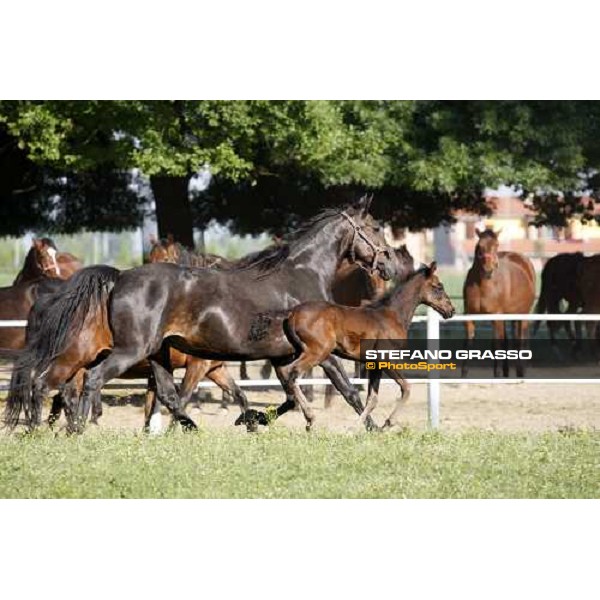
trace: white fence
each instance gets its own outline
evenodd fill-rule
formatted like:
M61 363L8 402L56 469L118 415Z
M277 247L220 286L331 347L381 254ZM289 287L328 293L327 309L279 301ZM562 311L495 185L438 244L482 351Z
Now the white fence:
M434 309L428 308L426 316L415 316L412 322L427 322L427 339L440 339L440 324L471 321L475 322L506 321L596 321L600 322L600 314L494 314L458 315L444 321ZM600 384L600 379L532 379L506 378L486 379L470 378L441 380L433 377L428 379L406 379L413 384L426 384L428 388L428 420L431 428L439 428L440 418L441 388L442 383L461 384L472 384L489 383L494 384L517 383L561 383ZM279 381L274 379L235 380L240 387L280 387ZM331 385L330 379L322 378L299 379L301 385ZM25 327L28 322L24 320L0 320L0 327ZM203 381L198 384L198 388L216 387L215 383L208 381ZM349 378L353 384L366 384L369 380L358 378ZM393 380L383 379L382 384L395 384ZM123 387L139 387L128 381Z

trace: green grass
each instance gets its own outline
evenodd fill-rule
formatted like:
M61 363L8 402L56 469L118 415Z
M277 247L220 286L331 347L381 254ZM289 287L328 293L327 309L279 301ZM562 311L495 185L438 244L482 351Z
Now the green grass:
M600 432L580 431L533 434L511 434L476 431L458 434L427 433L408 431L386 434L299 433L276 426L264 433L249 435L228 431L202 430L195 434L176 433L157 437L123 433L91 432L81 437L55 436L47 431L28 436L0 436L0 497L9 498L139 498L399 498L587 498L600 496Z

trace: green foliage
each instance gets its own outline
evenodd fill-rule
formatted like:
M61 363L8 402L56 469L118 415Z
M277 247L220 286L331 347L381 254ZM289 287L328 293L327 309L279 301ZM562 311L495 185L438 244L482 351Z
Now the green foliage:
M0 106L0 146L12 143L29 161L22 178L41 190L40 172L67 175L80 192L76 210L84 213L89 193L82 182L139 167L146 176L186 177L209 165L215 185L194 200L194 222L201 226L214 217L245 233L289 228L320 206L337 203L368 189L376 192L379 215L398 224L419 228L450 220L456 208L485 213L481 190L503 184L515 185L528 196L539 214L539 223L560 224L573 213L584 219L593 218L593 208L580 203L579 192L599 190L600 152L600 104L595 102L471 101L1 101ZM79 225L71 218L55 223L58 230L90 227L90 221L98 220L107 228L113 215L116 229L139 222L141 207L133 200L125 201L118 177L104 187L108 214L98 217L94 211ZM36 224L36 216L53 212L42 200L17 199L4 192L1 197L27 207L17 219Z
M248 435L230 430L207 430L192 434L173 434L156 437L105 432L88 433L82 437L66 437L44 432L35 435L0 437L0 498L141 498L404 498L597 498L600 491L600 437L597 432L579 431L538 434L511 434L475 431L458 434L403 432L399 434L367 434L299 433L275 426L265 433Z

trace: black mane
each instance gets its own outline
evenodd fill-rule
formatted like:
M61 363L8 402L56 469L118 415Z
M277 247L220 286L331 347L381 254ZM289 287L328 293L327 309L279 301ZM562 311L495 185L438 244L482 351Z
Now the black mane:
M408 275L406 279L396 282L394 286L380 297L364 305L370 308L376 308L388 306L391 302L404 288L407 285L419 275L427 275L429 270L428 265L422 265L421 267Z
M295 231L289 234L282 245L271 245L263 250L243 258L239 261L233 269L237 270L256 269L265 275L273 271L287 259L309 245L313 244L317 236L327 224L335 220L341 213L343 209L337 208L325 208L299 226Z

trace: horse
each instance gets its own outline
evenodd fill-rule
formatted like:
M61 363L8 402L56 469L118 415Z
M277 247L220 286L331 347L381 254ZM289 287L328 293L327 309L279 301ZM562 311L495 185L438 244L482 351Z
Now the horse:
M335 303L345 306L358 307L375 300L383 295L386 289L386 282L376 273L370 273L345 259L341 264L332 287L332 296ZM404 244L394 251L397 262L396 269L396 280L401 281L414 271L414 259ZM327 386L324 401L325 408L330 408L335 389L331 386ZM355 377L365 377L363 366L358 361L355 365ZM312 396L303 391L308 401L312 401ZM312 376L309 369L308 377Z
M362 362L360 342L366 339L374 341L373 349L383 340L406 340L411 322L417 306L422 303L433 308L445 318L453 317L455 310L436 274L436 262L424 267L413 273L405 282L399 283L387 294L375 301L359 307L348 307L324 301L302 303L291 310L284 324L287 338L297 351L297 357L282 369L287 393L293 395L303 411L307 430L312 429L315 419L314 414L296 381L310 369L320 363L331 354L357 362ZM411 388L398 370L386 369L386 373L400 386L401 393L392 412L385 422L384 429L394 427L398 422L398 416L402 407L408 400ZM368 371L368 394L366 406L359 418L359 422L362 426L377 404L378 390L383 370L373 369Z
M58 278L64 280L68 279L73 273L81 269L84 265L72 254L58 251L55 244L51 238L46 238L32 239L32 245L25 259L24 266L18 274L13 282L13 286L33 280L43 275Z
M169 234L166 239L159 240L151 236L151 243L152 247L147 261L151 263L162 262L167 262L184 266L202 268L218 268L222 269L231 268L234 263L221 256L208 253L202 253L190 250L174 240L173 236Z
M498 233L489 228L483 231L477 231L478 238L473 263L467 274L463 289L464 307L466 314L529 313L533 305L535 297L535 272L531 261L521 254L514 252L498 252ZM517 321L515 326L517 344L519 348L527 338L527 321ZM507 342L505 321L493 321L494 339ZM475 326L471 320L465 323L467 347L475 336ZM522 363L518 360L516 369L518 377L522 377L524 372ZM503 376L508 377L508 362L503 361ZM499 365L497 360L494 364L494 376L499 377ZM467 365L463 362L462 371L463 378L467 375Z
M600 313L600 255L584 257L580 263L578 271L576 275L576 286L581 302L582 313L593 314ZM588 337L591 339L597 336L598 322L592 321L587 321L585 325Z
M54 242L48 238L42 238L33 240L23 265L11 286L0 288L0 320L26 320L31 309L39 294L54 291L60 287L60 281L67 279L73 271L74 267L81 264L77 259L69 262L69 269L61 267L59 259L61 255L73 256L69 254L57 252ZM2 327L0 331L0 351L6 354L23 348L25 344L25 330L21 327Z
M161 401L171 409L176 418L182 419L176 390L170 373L153 358L164 343L186 353L203 358L221 360L254 360L267 358L273 362L279 377L281 366L295 354L283 331L281 316L291 307L309 299L330 299L332 283L340 261L347 256L388 280L392 275L395 260L383 237L382 229L369 213L371 198L363 197L359 202L341 209L325 209L303 225L287 244L262 254L248 264L228 270L183 268L165 263L147 264L122 273L111 292L108 311L113 340L112 350L106 358L88 371L81 398L77 406L77 425L80 430L85 424L93 397L99 394L105 383L145 358L150 362L157 381ZM363 413L359 393L349 382L336 357L327 357L322 364L326 373L358 414ZM289 396L273 415L278 417L294 407L295 401ZM260 413L261 422L268 423L265 413ZM365 427L374 428L372 420L368 419Z
M537 313L560 313L561 301L565 301L567 306L565 312L575 314L582 306L583 302L578 283L579 272L584 262L584 257L582 252L559 254L551 258L544 266L541 276L541 289L535 311ZM576 344L581 337L581 326L579 322L575 322L575 333L573 333L570 321L559 322L549 321L547 323L552 345L556 347L556 334L563 326L571 341ZM541 322L537 321L533 326L534 335L539 328Z
M100 360L112 349L113 342L107 315L108 297L121 272L109 266L92 266L81 270L55 292L41 297L34 306L29 316L27 331L27 344L14 366L4 418L5 424L11 430L17 425L21 410L25 411L28 428L33 429L41 424L41 410L43 400L51 389L61 390L54 397L48 421L51 427L57 420L63 407L67 418L67 432L74 432L72 405L81 392L86 368ZM187 356L172 350L170 356L160 355L155 359L174 363L175 368L187 367L180 393L184 399L191 395L199 380L206 376L234 396L237 386L221 362L196 360L191 364L186 363ZM150 363L142 361L123 374L124 378L148 377L149 389L147 394L145 427L148 429L156 392L156 386ZM93 412L93 423L103 413L99 396ZM69 334L70 343L64 343Z

